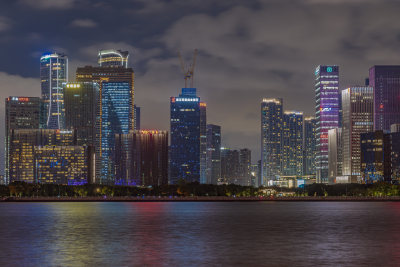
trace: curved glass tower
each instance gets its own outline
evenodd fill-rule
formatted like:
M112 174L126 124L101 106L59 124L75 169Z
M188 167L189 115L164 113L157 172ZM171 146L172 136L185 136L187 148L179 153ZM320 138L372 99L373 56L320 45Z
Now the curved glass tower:
M112 49L108 49L110 50L100 50L98 54L98 62L99 66L104 67L122 67L127 68L128 66L128 61L129 53L128 51L124 51Z
M64 126L64 110L63 87L63 83L68 82L68 60L67 55L59 54L55 53L49 53L43 54L40 60L41 93L44 111L43 111L46 128L51 129L62 129Z

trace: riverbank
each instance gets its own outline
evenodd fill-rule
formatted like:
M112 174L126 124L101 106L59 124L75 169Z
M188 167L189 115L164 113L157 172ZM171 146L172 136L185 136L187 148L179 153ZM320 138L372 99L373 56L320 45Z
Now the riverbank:
M385 201L400 201L400 196L384 197L364 197L344 196L340 197L334 196L328 197L310 196L288 197L214 197L201 196L193 197L176 197L143 196L145 197L5 197L0 199L0 202L247 202L270 201L344 201L372 201L376 202Z

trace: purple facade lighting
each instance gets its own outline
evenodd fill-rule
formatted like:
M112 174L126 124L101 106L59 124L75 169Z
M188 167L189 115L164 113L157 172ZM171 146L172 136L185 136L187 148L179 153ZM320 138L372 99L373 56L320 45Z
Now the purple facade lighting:
M390 131L391 124L400 123L400 66L372 66L369 71L369 80L370 84L374 89L374 131L379 130Z
M318 183L328 183L328 130L340 127L339 126L339 114L340 104L339 96L340 98L339 89L339 66L331 66L321 65L316 68L315 73L316 115L316 139L317 143L316 173L316 179Z

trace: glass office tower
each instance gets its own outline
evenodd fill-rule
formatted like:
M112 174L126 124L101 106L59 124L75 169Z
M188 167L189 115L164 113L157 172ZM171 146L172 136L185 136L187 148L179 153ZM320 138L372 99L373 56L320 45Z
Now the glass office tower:
M316 170L315 162L316 160L316 121L314 117L306 117L304 120L304 140L303 147L304 151L303 158L303 168L304 170L303 175L308 176L311 178L315 178Z
M100 114L98 155L98 165L100 168L100 184L114 184L115 177L114 176L114 156L115 138L116 134L127 134L130 129L131 116L133 115L131 97L130 83L125 82L102 82L102 88L100 94Z
M315 91L316 101L315 105L316 111L316 135L317 147L316 170L316 179L317 183L328 183L328 132L330 129L339 128L339 122L340 97L339 88L339 67L334 65L331 66L321 65L315 69Z
M343 137L343 175L348 176L352 182L361 182L361 157L360 136L362 133L373 132L373 127L374 93L372 87L351 87L342 91L343 123L342 133Z
M55 53L48 53L43 55L40 59L41 94L43 102L44 123L47 129L64 129L64 110L63 87L63 83L68 82L68 59L66 55Z
M207 183L207 175L206 171L207 167L207 132L206 111L206 107L207 107L205 102L200 102L200 154L200 183L204 183L203 184Z
M220 177L221 179L221 126L211 124L207 124L207 184L217 184Z
M263 185L267 185L269 180L274 180L281 175L281 169L282 155L281 150L283 117L283 102L281 98L271 98L273 99L263 98L261 105L261 158L262 170L261 177Z
M171 134L170 157L170 183L175 184L181 179L182 179L188 182L200 182L200 127L201 123L200 114L200 99L196 94L196 88L182 88L182 93L177 97L170 97L170 129Z

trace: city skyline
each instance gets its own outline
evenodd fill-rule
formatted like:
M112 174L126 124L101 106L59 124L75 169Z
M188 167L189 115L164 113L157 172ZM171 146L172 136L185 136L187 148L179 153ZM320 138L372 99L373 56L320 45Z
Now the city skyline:
M243 3L218 3L214 1L205 1L201 5L193 1L169 6L157 0L149 4L133 1L131 5L119 3L127 9L121 13L120 22L107 20L104 15L106 11L115 15L121 10L121 6L107 4L95 6L88 1L79 5L74 1L57 1L59 5L52 5L47 1L39 1L32 7L33 1L24 0L2 6L3 14L1 24L4 51L9 51L0 65L1 90L3 99L11 95L23 95L36 96L40 95L38 60L43 52L55 50L69 57L70 79L78 66L96 65L98 50L112 48L130 51L129 64L136 72L136 104L142 107L142 129L168 129L169 97L178 93L183 83L176 51L181 50L185 60L189 58L194 48L199 49L195 86L201 90L202 98L208 105L209 121L223 127L223 144L230 147L249 147L253 152L255 161L259 156L259 108L254 104L264 97L283 97L287 109L303 111L305 116L313 115L313 69L320 64L335 64L341 66L340 89L350 86L363 85L370 67L376 64L397 64L400 60L397 50L396 27L391 24L400 9L400 4L377 1L368 1L360 5L354 2L346 3L342 1L315 1L293 2L290 6L280 2L247 1ZM387 14L378 21L370 20L377 7ZM47 22L58 17L64 24L57 27ZM149 14L155 20L153 24L146 26ZM289 21L280 17L297 20L296 27ZM0 106L0 116L4 117L4 106ZM247 97L242 98L244 89ZM0 131L3 138L4 127ZM168 16L162 16L168 10ZM201 42L204 38L210 42ZM158 106L156 111L151 106ZM107 35L99 34L106 31Z

